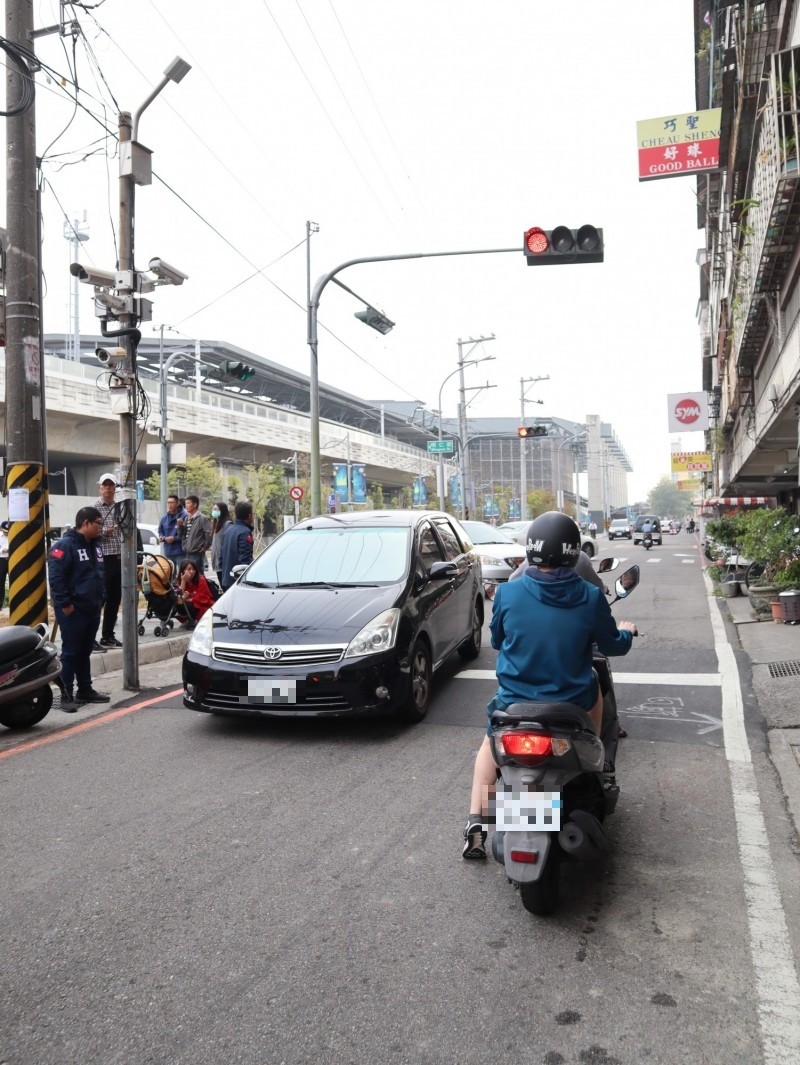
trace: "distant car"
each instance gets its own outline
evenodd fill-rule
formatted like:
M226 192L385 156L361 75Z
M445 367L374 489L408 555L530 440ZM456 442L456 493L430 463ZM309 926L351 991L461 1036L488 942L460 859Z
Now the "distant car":
M498 527L500 531L507 533L514 541L524 547L527 539L527 531L530 525L530 521L514 521L512 522L507 522ZM581 549L591 558L595 556L599 549L598 543L588 533L584 533L581 529Z
M649 521L653 527L652 532L652 539L654 543L662 544L662 534L660 520L657 516L649 515L640 515L636 519L633 529L633 543L637 544L642 542L642 529L644 524Z
M139 523L138 529L142 539L142 549L144 554L163 554L162 545L159 540L157 525L143 524Z
M474 552L480 560L483 583L492 582L496 583L507 581L511 575L526 558L526 550L503 530L483 522L466 520L460 523L474 546Z
M632 539L632 532L630 523L628 519L613 519L608 530L608 539L613 540L619 538L623 538Z

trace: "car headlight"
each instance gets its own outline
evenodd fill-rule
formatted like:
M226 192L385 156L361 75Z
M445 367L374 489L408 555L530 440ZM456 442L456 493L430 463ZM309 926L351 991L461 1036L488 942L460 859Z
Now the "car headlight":
M391 649L395 645L400 617L400 610L396 607L383 612L367 624L353 639L348 646L344 656L346 658L378 653Z
M501 564L501 561L492 556L488 555L482 555L480 553L477 557L481 565L490 566Z
M212 611L208 610L199 621L193 631L190 640L188 650L207 657L211 657L213 644L213 618Z

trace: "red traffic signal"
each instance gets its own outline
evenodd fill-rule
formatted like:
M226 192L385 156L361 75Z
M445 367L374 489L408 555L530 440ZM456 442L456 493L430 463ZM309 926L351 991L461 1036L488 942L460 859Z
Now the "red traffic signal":
M534 426L523 426L518 428L518 437L523 438L547 435L547 427L543 425L538 425Z
M524 235L523 249L528 265L549 265L569 263L598 263L604 261L604 253L603 230L590 225L583 225L578 230L561 225L551 230L534 227L527 230Z

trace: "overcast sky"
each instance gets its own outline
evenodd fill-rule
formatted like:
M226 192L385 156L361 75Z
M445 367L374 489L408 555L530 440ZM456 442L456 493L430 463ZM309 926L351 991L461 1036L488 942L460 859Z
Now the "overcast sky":
M87 39L75 45L80 106L75 112L71 91L43 73L37 77L38 149L47 154L44 202L45 331L69 329L69 250L63 220L87 216L90 238L81 251L85 262L113 270L118 213L118 168L114 138L118 108L135 112L176 54L194 67L180 84L169 84L141 118L140 141L153 150L154 184L136 190L136 266L159 255L190 275L183 287L157 290L152 328L165 324L187 339L226 340L307 373L305 222L310 218L321 228L311 241L312 280L351 257L520 246L526 227L593 224L605 229L605 264L529 269L520 253L366 265L347 270L340 279L397 323L385 338L353 318L363 304L331 284L321 301L319 345L319 379L369 399L417 399L435 409L443 379L457 367L457 338L496 334L480 352L495 359L467 371L468 385L495 385L475 395L468 412L475 417L520 415L520 377L550 376L530 390L529 417L583 418L593 413L612 423L636 470L629 478L631 502L642 497L670 468L666 394L701 388L696 252L703 235L696 229L695 180L688 177L638 184L635 121L694 109L692 5L684 0L622 5L617 1L470 0L239 0L105 0L90 13L74 7ZM59 73L69 73L73 42L53 36L36 42L39 56ZM57 22L58 2L36 0L36 26ZM87 286L81 304L82 332L98 331ZM456 376L442 390L445 416L456 414ZM683 447L703 446L701 434L690 434Z

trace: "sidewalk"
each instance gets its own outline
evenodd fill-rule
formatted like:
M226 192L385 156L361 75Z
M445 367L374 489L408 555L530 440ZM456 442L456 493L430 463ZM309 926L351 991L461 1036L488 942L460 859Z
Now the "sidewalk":
M752 687L766 723L770 757L778 772L789 809L794 821L796 831L800 837L800 701L797 696L800 673L800 625L793 625L767 620L758 620L750 604L748 595L720 599L724 615L726 609L739 637L739 643L752 663Z

